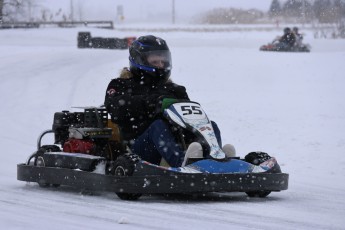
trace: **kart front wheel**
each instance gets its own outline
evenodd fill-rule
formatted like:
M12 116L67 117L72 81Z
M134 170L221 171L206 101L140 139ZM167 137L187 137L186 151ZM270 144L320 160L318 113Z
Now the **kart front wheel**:
M245 157L245 161L254 165L259 165L264 162L270 159L271 158L267 153L258 151L256 152L252 152L248 153Z
M111 173L112 175L117 176L125 177L128 176L132 176L134 172L135 166L136 164L139 160L138 156L137 156L133 154L124 154L126 155L119 156L115 161L112 168ZM118 192L116 193L119 198L123 200L136 200L140 198L142 194L140 193L134 193Z
M272 191L268 191L262 190L263 191L258 191L246 192L246 194L250 197L258 197L263 198L268 196L271 192Z
M251 152L245 156L245 161L254 165L259 165L264 162L270 159L271 158L267 153L258 151L256 152ZM258 191L254 191L246 192L246 194L250 197L258 197L263 198L268 196L271 192L271 191L264 190L260 190Z

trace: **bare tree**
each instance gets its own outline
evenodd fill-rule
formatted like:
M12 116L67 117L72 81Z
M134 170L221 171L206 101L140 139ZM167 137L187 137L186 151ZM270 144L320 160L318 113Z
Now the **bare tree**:
M4 14L4 0L0 0L0 24L3 20Z
M261 18L264 16L264 13L258 10L253 9L251 10L244 10L232 8L217 8L210 11L206 12L201 19L201 23L212 24L235 24L242 23L247 24L252 23Z
M333 5L331 0L316 0L313 5L315 16L319 22L324 23L331 23L335 21L334 16L334 10Z
M279 1L277 0L273 0L270 6L269 12L268 12L270 17L276 17L280 15L281 13L281 6Z
M2 22L3 16L3 12L4 0L0 0L0 24Z
M36 6L35 1L36 0L0 0L0 20L5 21L10 21L27 20L31 20L32 18L32 8Z

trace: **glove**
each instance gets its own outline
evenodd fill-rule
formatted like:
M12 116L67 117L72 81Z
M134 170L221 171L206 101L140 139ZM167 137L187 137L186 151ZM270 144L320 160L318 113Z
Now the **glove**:
M157 94L153 94L146 98L145 102L146 106L148 112L150 117L152 117L156 116L160 114L167 108L172 104L178 102L179 100L167 95L159 96Z
M162 99L161 112L162 112L166 109L171 105L179 101L178 99L172 98L164 98Z
M146 107L149 111L153 111L156 110L157 106L157 104L161 105L161 100L160 95L154 94L151 95L146 97L144 101Z

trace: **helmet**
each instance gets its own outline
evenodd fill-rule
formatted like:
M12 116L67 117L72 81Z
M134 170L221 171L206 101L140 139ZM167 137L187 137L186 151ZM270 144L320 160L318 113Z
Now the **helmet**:
M284 29L284 34L290 33L291 31L292 30L288 27L287 27L285 28Z
M172 66L171 63L171 54L169 49L164 39L150 35L146 36L142 36L137 39L133 42L129 48L129 58L130 68L131 72L138 76L142 78L151 78L151 80L159 81L162 80L167 80L170 76Z
M296 32L298 32L298 27L293 27L293 31Z

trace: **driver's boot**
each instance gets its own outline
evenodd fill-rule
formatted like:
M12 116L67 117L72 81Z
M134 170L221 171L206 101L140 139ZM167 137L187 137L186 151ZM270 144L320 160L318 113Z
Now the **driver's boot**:
M225 153L228 158L235 157L236 157L236 151L234 146L230 144L225 144L227 145L224 145L222 149L224 153Z
M183 167L186 165L196 161L196 160L204 158L203 157L203 150L201 144L197 142L192 142L188 147L188 148L185 155L184 160L182 164L182 168Z

